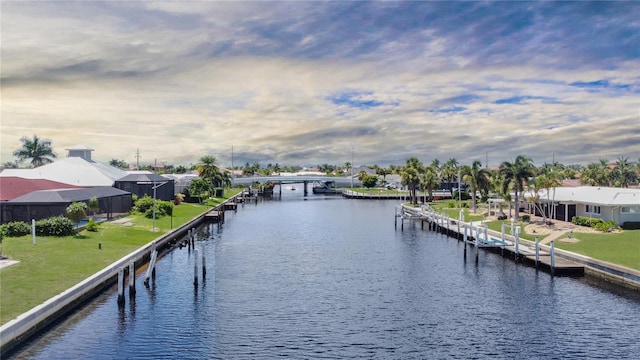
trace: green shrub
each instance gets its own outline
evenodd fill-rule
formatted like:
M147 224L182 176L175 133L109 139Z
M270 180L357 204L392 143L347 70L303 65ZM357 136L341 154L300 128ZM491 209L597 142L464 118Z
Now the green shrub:
M90 217L88 222L86 226L85 227L86 230L92 232L97 232L98 230L98 225L95 221L93 217Z
M147 195L146 195L134 202L135 210L141 213L146 213L150 209L152 209L154 201L155 200L151 197Z
M74 227L74 222L70 219L66 217L60 216L56 216L58 217L53 217L36 221L36 234L42 236L66 236L75 234Z
M497 220L505 220L507 219L507 215L501 215L497 217Z
M447 203L447 207L450 208L455 208L456 206L456 202L454 201L448 201Z
M155 217L158 218L167 215L171 215L173 211L173 203L169 201L156 200L156 204ZM146 209L144 213L146 218L153 218L153 205Z
M521 221L526 222L530 222L531 216L527 214L528 215L522 215L521 217Z
M591 227L600 231L608 232L614 229L616 225L614 221L605 221L601 219L597 218L592 218L581 216L574 216L572 219L572 223L576 225L582 226L586 226Z
M27 235L31 232L31 227L28 223L20 221L15 221L4 224L0 226L0 231L4 236L9 237L17 237Z

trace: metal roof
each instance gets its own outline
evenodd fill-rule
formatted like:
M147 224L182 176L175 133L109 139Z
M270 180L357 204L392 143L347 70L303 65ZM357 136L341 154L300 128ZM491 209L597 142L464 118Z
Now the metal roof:
M169 179L165 177L152 173L134 173L125 176L116 180L116 181L121 182L162 182L171 181L174 179Z
M37 204L64 203L68 203L76 201L89 201L92 197L101 198L130 194L131 193L112 187L96 187L92 188L67 189L45 190L35 191L6 202L8 204Z
M0 177L0 201L8 201L37 190L45 190L69 188L79 188L76 186L57 182L43 179L27 179L18 177L6 176L4 177Z
M559 187L549 189L549 195L544 188L538 193L541 201L551 201L565 203L578 203L609 206L636 206L640 205L640 189L604 187L586 186L578 187ZM525 198L530 197L532 192L524 192Z
M0 173L0 177L11 176L29 179L44 179L77 186L89 187L104 186L112 186L115 180L123 177L128 174L120 169L91 160L87 160L77 157L67 157L46 165L31 169L6 169Z

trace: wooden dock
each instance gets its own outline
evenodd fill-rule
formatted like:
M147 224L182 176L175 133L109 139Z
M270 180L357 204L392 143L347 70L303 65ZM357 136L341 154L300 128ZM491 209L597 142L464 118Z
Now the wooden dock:
M553 240L549 246L541 245L537 242L533 244L529 241L519 239L520 226L509 229L514 233L505 234L505 224L501 233L488 229L486 224L461 221L436 212L428 206L412 207L401 205L396 208L395 221L397 227L399 219L403 230L405 221L413 222L420 221L423 230L426 222L428 230L436 231L465 242L465 257L467 253L467 246L474 247L476 260L478 259L478 249L484 249L511 258L515 261L530 265L558 276L585 276L585 266L569 260L560 256L555 251Z

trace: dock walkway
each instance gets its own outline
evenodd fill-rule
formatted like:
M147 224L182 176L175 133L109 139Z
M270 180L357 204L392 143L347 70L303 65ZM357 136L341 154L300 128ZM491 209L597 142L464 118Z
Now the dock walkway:
M402 230L406 221L420 221L422 228L427 224L429 230L436 231L464 242L465 246L465 258L467 253L467 245L475 248L476 261L478 257L478 249L484 249L510 257L517 261L532 265L549 272L554 275L565 276L582 276L586 273L584 265L556 255L553 240L550 241L550 246L543 245L537 241L533 245L528 241L522 241L519 237L521 227L515 226L507 232L505 228L511 226L504 224L501 232L497 232L487 228L487 224L482 222L465 222L458 219L453 219L442 213L438 213L426 204L419 207L412 207L405 205L396 206L395 223L397 229L399 219Z

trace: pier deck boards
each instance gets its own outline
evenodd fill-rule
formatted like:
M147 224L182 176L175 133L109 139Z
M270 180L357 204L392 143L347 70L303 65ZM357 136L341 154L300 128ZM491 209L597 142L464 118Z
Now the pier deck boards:
M505 234L504 241L498 237L485 234L467 230L466 243L471 246L475 246L494 252L499 252L506 257L511 257L517 261L536 266L538 268L559 276L584 276L585 270L584 265L568 260L557 255L553 257L554 265L551 265L551 254L545 247L539 249L537 264L535 247L532 247L527 240L524 244L521 238L518 242L518 250L516 254L516 240L514 236ZM417 220L429 223L428 228L458 239L464 241L465 228L470 229L472 224L461 221L458 225L458 220L447 217L447 216L423 209L402 207L396 211L396 219L400 218L403 223L406 220ZM476 243L476 236L480 237L477 246ZM473 223L473 230L478 228Z

